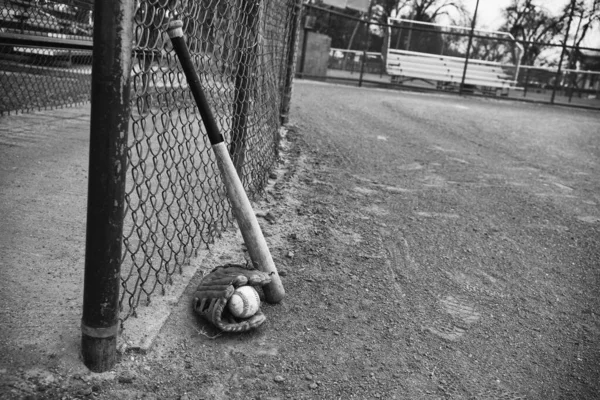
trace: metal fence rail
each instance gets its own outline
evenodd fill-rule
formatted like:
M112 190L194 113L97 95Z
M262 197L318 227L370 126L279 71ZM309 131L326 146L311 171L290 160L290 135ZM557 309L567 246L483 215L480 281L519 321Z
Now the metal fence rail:
M166 25L175 15L184 22L184 34L212 110L229 146L232 157L250 197L260 192L267 181L269 172L277 160L278 132L282 115L289 97L291 68L289 64L293 57L298 5L296 0L269 0L171 1L143 0L138 3L135 14L134 33L131 130L129 134L125 213L123 231L121 318L125 320L136 313L137 307L150 303L154 293L163 293L173 277L197 252L201 246L206 246L232 222L232 216L204 130L192 96L166 34Z
M0 89L0 115L10 113L50 108L81 103L89 101L92 51L92 0L35 1L31 0L0 0Z

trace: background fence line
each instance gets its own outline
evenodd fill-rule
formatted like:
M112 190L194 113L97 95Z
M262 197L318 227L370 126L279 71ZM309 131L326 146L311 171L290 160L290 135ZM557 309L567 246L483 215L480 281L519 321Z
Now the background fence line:
M323 48L325 38L329 38L329 56L324 68L318 70L297 69L297 77L351 83L361 86L374 86L418 91L439 90L459 93L460 85L448 77L440 77L441 66L435 67L437 73L426 76L425 71L434 69L432 58L439 60L438 64L451 62L450 74L467 69L467 80L462 94L480 96L499 96L516 100L566 105L596 109L600 109L600 71L570 68L561 69L519 64L514 56L518 50L518 45L525 47L534 45L561 51L564 47L569 54L579 51L600 55L600 49L555 43L520 41L504 36L475 29L472 36L472 46L468 46L470 29L409 21L404 24L390 25L369 20L368 16L359 17L347 15L340 11L312 4L303 4L302 40L300 60L317 59L316 53L305 54L307 48L306 37ZM412 60L406 60L408 69L421 70L419 74L389 70L386 66L387 47L393 50L398 50L403 54L414 52ZM469 75L480 75L491 69L493 64L497 68L496 74L504 77L489 86L479 82L469 85ZM381 37L371 33L365 34L367 26L391 34ZM503 80L515 80L512 84L500 85L498 81ZM468 48L471 53L466 57Z

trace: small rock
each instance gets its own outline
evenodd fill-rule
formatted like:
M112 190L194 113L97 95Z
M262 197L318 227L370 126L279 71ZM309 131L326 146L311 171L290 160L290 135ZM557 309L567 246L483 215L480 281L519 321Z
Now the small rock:
M117 352L120 354L125 354L128 348L127 343L123 343L125 342L119 344L117 348Z
M91 395L93 391L91 386L86 388L82 389L78 391L78 395L81 396L87 396Z
M287 271L285 270L281 270L278 272L280 276L284 277L287 276Z
M309 387L310 389L314 389L313 390L318 388L318 384L314 382L310 384Z
M260 217L263 218L272 225L276 223L276 217L270 212L265 212L259 211L255 213L256 217Z
M281 383L285 381L285 378L284 377L280 375L276 375L274 378L274 381L278 383Z
M131 383L133 382L135 378L135 374L130 371L125 371L119 375L118 378L118 382L121 383L127 383L125 384Z
M87 383L89 383L92 379L92 378L89 374L87 375L81 375L79 379L84 382Z
M179 400L188 400L190 399L188 395L186 394L188 393L185 393L179 397Z

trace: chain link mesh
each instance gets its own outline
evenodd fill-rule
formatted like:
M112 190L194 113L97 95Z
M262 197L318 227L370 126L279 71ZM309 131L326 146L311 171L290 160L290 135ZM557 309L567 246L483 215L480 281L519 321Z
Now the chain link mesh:
M32 0L0 0L0 89L0 115L15 112L51 108L90 101L90 92L92 49L92 14L93 0L74 0L54 1Z
M182 19L185 38L208 100L248 194L252 198L262 190L277 159L278 136L282 101L285 97L287 62L294 49L290 46L298 4L296 0L205 0L199 1L143 0L136 3L132 87L132 112L128 151L129 165L126 189L127 209L124 218L121 307L122 321L135 314L138 306L149 304L154 293L164 293L173 276L204 246L208 246L232 221L232 213L196 106L166 32L167 23L174 18Z

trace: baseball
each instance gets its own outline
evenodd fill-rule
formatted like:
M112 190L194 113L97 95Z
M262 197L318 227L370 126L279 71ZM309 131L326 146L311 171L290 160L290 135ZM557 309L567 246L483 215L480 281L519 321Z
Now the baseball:
M255 314L258 310L260 305L260 300L258 292L252 286L243 286L236 289L234 293L228 302L227 307L231 314L239 318L248 318Z

